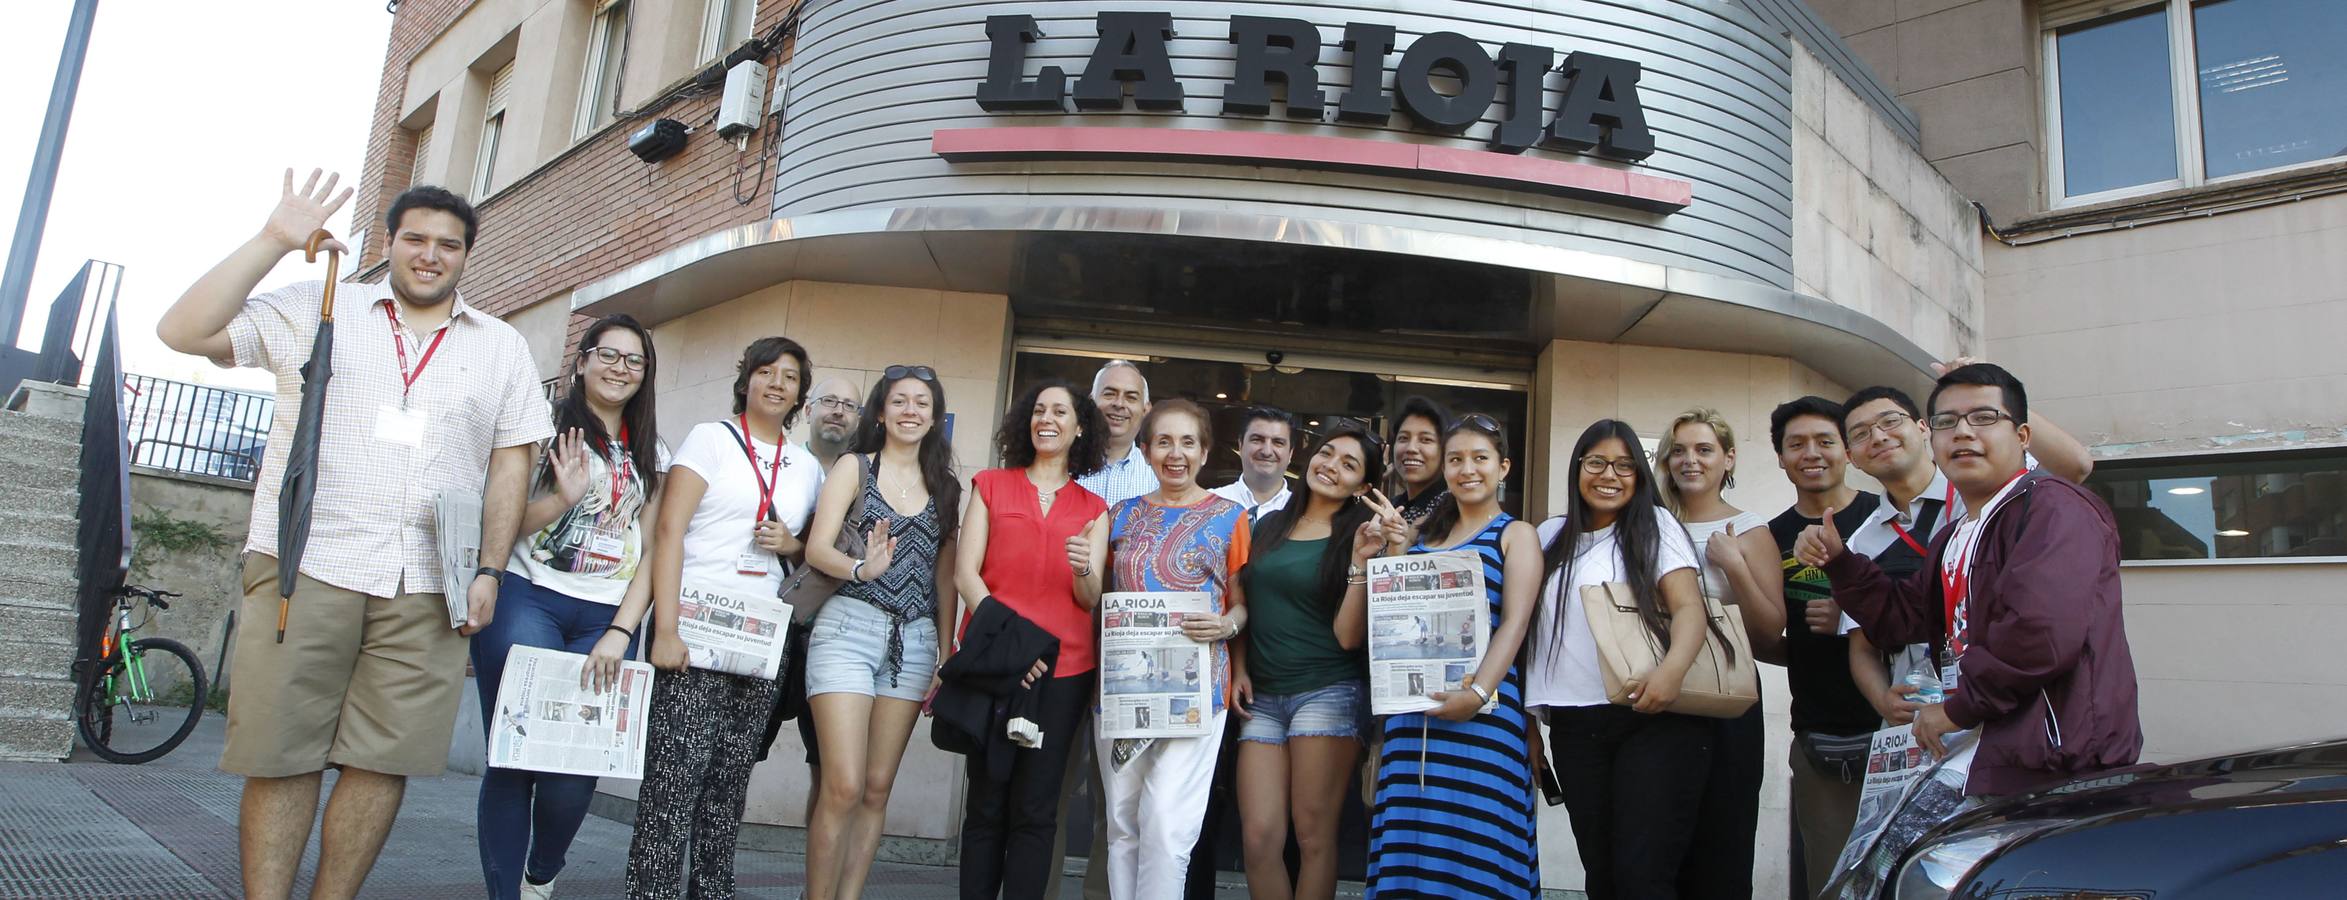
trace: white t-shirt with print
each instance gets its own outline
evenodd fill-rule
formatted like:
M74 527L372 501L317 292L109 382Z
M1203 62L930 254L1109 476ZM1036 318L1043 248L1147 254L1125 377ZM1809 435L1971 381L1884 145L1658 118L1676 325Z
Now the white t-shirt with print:
M1581 588L1613 581L1627 581L1613 526L1578 535L1570 585L1559 585L1559 575L1549 574L1543 585L1526 682L1526 707L1583 707L1609 704L1594 638L1581 599ZM1683 527L1668 511L1656 509L1660 535L1655 579L1681 569L1697 569L1699 558ZM1565 520L1561 516L1542 523L1537 531L1542 546L1547 547L1565 526ZM1551 643L1563 615L1564 644L1552 651Z
M612 486L613 470L607 451L587 453L589 487L579 502L541 530L514 543L507 568L532 583L573 598L606 605L619 606L643 559L643 537L649 531L641 516L647 498L641 477L627 480L615 505ZM665 472L672 461L664 443L655 444L658 471Z
M794 444L775 445L753 440L758 459L755 473L731 422L706 422L694 427L676 453L670 467L689 469L709 484L689 523L683 539L682 583L710 586L722 592L770 596L778 590L785 575L784 566L773 554L758 550L752 543L761 493L759 482L779 451L782 460L773 483L773 516L796 535L802 533L815 505L824 476L818 460L802 446ZM742 575L738 564L745 553L760 553L766 562L767 575Z

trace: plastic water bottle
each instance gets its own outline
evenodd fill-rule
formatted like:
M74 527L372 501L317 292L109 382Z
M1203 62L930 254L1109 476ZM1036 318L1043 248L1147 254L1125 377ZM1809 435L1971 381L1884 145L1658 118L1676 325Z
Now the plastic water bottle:
M1945 702L1945 694L1939 679L1920 671L1913 671L1906 674L1905 683L1916 691L1909 696L1912 702L1924 705L1937 704Z

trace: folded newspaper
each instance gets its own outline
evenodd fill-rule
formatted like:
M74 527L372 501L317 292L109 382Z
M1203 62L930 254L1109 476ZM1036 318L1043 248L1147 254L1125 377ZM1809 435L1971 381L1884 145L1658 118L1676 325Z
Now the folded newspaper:
M435 497L435 520L444 581L444 597L451 628L462 627L469 617L468 588L472 583L480 566L482 499L480 493L442 491Z
M679 636L686 646L689 667L767 679L775 679L781 667L791 607L775 596L717 589L709 585L685 583L679 591Z
M488 760L491 766L562 774L639 779L643 776L648 707L655 673L647 663L623 660L615 686L600 692L580 686L588 656L524 645L510 649L498 689L496 710L492 710Z
M1878 730L1872 739L1856 822L1834 868L1834 875L1821 895L1846 900L1871 900L1881 894L1894 875L1896 865L1922 834L1972 805L1965 792L1977 740L1977 731L1961 731L1948 734L1942 740L1950 755L1935 761L1914 737L1912 724Z
M1427 711L1439 705L1428 694L1457 689L1479 666L1491 632L1481 556L1468 550L1375 558L1366 565L1369 638L1369 683L1373 714L1387 715Z
M1101 635L1099 647L1101 669L1099 723L1102 736L1110 738L1194 737L1208 735L1212 719L1214 682L1212 644L1193 641L1180 628L1186 615L1215 613L1210 596L1202 592L1111 592L1101 597Z

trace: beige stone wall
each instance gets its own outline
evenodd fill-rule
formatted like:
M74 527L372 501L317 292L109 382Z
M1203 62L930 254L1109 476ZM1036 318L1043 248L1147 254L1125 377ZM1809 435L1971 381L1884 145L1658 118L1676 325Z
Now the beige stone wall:
M228 614L242 600L241 553L247 535L253 494L251 485L222 479L176 475L140 468L132 470L131 497L134 522L159 510L175 518L209 525L226 545L211 550L164 552L151 548L140 553L140 563L130 571L128 582L182 593L169 610L158 613L143 635L165 637L180 641L194 651L216 685L222 675L219 667ZM239 629L254 623L238 622ZM133 542L140 539L134 526Z
M2347 571L2344 564L2255 563L2206 565L2129 565L2122 571L2128 636L2136 664L2146 760L2171 761L2347 735L2347 705L2339 702L2347 677L2337 664L2336 638L2347 633L2347 596L2337 588Z
M1942 359L1978 352L1983 328L1983 244L1976 216L1966 200L1917 150L1899 137L1872 107L1803 47L1795 43L1793 148L1795 288L1860 312L1887 325Z
M1009 360L1009 305L1004 296L810 282L779 284L656 327L653 332L663 360L656 380L662 433L673 446L694 424L729 415L736 364L746 343L766 335L785 335L807 346L818 378L841 374L866 389L889 364L926 364L937 370L956 421L953 442L958 467L965 478L992 463L989 439L1002 407ZM945 840L958 834L962 794L961 759L931 747L925 721L919 725L900 770L885 828L888 835ZM809 785L802 746L794 727L784 727L768 761L754 770L745 820L752 823L803 826ZM604 791L632 798L634 782L605 782Z
M1923 154L1966 195L1982 201L2002 223L2042 210L2041 114L2038 41L2034 5L2024 0L1809 0L1810 4L1922 122Z
M2103 456L2124 456L2347 443L2347 356L2336 347L2347 320L2347 197L2334 196L2051 241L2018 249L1992 244L1988 256L1989 357L2013 367L2029 386L2030 399Z

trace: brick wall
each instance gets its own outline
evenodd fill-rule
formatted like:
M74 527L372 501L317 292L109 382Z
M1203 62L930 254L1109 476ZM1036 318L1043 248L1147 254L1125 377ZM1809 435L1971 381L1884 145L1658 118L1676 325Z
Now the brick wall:
M476 204L481 230L463 281L467 299L488 313L505 315L614 273L695 236L766 219L771 201L771 159L762 178L758 162L766 134L754 135L746 152L704 129L689 136L685 151L654 165L643 163L626 150L627 135L652 117L674 118L698 129L713 118L720 98L713 93L668 104L645 119L616 122ZM372 223L408 182L413 139L397 126L409 61L471 4L473 0L405 0L395 16L355 216ZM359 266L369 280L379 280L384 236L373 226ZM788 0L763 0L753 34L764 34L788 14ZM740 191L749 202L736 203L737 166ZM573 321L573 337L584 322Z

